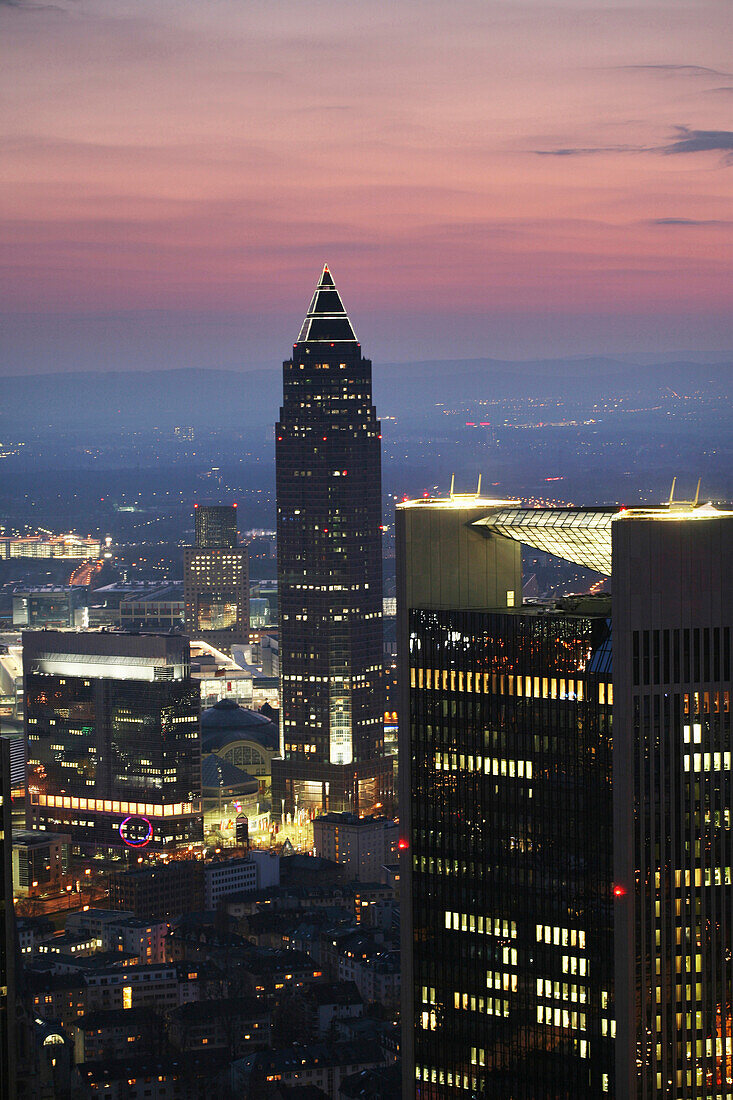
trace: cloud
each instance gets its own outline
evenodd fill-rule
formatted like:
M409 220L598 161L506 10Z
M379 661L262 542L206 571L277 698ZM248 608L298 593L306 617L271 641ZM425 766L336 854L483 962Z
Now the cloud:
M664 226L725 226L733 224L731 221L723 219L698 219L678 217L662 217L648 220L645 224Z
M725 154L724 163L733 163L733 131L725 130L704 130L692 129L686 126L676 126L676 138L662 145L647 146L637 145L581 146L559 147L552 149L531 150L536 155L542 156L563 157L588 156L603 153L660 153L664 155L697 153L704 152L721 152Z
M723 152L729 155L725 158L726 162L731 162L731 155L733 155L733 131L727 130L701 130L693 129L683 126L678 126L676 139L660 148L664 154L687 154L714 151Z
M56 11L60 12L66 10L61 4L51 3L36 2L36 0L0 0L0 11L4 8L10 8L28 11Z
M647 147L642 146L622 145L611 145L607 146L587 147L560 147L553 149L531 150L536 155L542 156L565 157L583 156L604 153L617 153L640 152L647 151Z
M704 66L687 64L637 64L620 66L619 69L629 71L640 71L683 74L693 76L730 76L731 73Z

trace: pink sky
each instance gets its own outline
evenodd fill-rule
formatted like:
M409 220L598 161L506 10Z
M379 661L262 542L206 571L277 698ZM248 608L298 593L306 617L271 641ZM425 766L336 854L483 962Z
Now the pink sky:
M366 350L376 359L489 356L515 358L612 351L712 351L730 347L733 148L733 24L730 0L545 0L541 3L483 0L81 0L0 0L0 32L4 61L0 78L0 275L7 350L0 363L3 373L117 366L228 366L280 361L294 338L322 263L329 261Z

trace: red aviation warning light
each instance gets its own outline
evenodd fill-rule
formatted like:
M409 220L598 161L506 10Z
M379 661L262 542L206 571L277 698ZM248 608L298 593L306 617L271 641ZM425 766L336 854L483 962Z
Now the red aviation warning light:
M401 838L398 842L398 849L401 851L407 850L409 847L409 841L405 838Z
M619 884L615 884L613 888L613 894L616 899L619 899L625 896L626 890L624 886Z

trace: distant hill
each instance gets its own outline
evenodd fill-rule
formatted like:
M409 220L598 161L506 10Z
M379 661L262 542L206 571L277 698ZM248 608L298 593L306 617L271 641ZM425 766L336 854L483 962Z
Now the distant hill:
M125 430L193 424L203 428L231 428L269 425L276 419L281 399L281 378L279 370L204 370L186 368L140 372L45 374L1 379L0 423L6 431L12 425L56 426L61 429ZM514 362L483 359L374 364L374 395L379 414L410 418L423 416L439 403L449 406L475 399L577 398L581 402L634 394L647 400L669 389L681 394L701 393L733 398L733 358L713 363L675 361L639 364L601 357Z

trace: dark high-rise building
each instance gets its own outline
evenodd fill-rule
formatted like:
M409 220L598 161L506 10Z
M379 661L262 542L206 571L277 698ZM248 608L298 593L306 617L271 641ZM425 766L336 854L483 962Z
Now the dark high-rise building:
M513 606L522 588L520 543L492 534L476 523L499 503L455 497L447 501L417 501L398 508L398 653L402 654L400 819L409 843L403 873L403 956L405 1097L501 1096L522 1100L599 1096L611 1089L614 1056L611 1034L613 976L611 750L609 693L610 645L607 601L579 611L572 603L543 610Z
M403 928L403 1095L433 1100L467 1095L524 1098L624 1097L630 1100L699 1100L733 1095L732 1003L733 901L729 820L733 795L730 714L733 583L725 567L733 549L733 515L710 508L614 509L522 509L513 503L417 500L398 507L398 642L402 675L400 719ZM522 541L612 576L613 606L596 597L577 597L540 606L513 607Z
M13 893L12 858L11 783L10 741L0 736L0 1096L13 1100L16 1094L15 1070L16 1054L16 991L15 974L16 952Z
M654 516L630 513L613 525L615 880L618 885L616 975L618 1031L617 1095L639 1100L700 1100L733 1096L733 743L731 724L733 600L733 514L702 507L687 515Z
M226 548L236 547L238 543L237 505L204 505L196 504L194 508L195 512L195 544L197 549Z
M27 826L71 835L73 843L87 849L121 848L160 849L202 840L199 691L190 674L189 640L178 636L44 631L23 634L26 739L27 743Z
M184 582L185 628L190 637L204 640L214 645L227 647L237 643L246 643L249 638L249 564L247 547L238 545L236 505L226 506L195 505L195 547L184 547Z
M383 746L381 502L380 427L372 401L371 362L364 357L329 271L325 266L291 357L283 366L283 404L276 430L277 528L281 669L281 761L273 761L273 805L275 812L300 807L358 811L390 806L392 794L392 768Z

